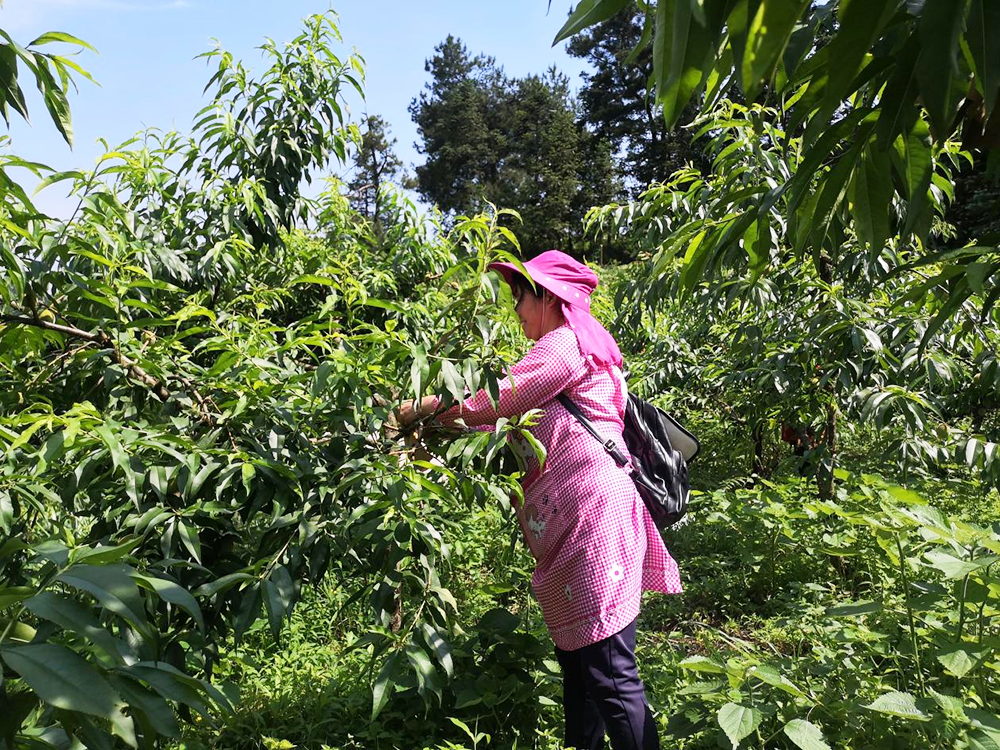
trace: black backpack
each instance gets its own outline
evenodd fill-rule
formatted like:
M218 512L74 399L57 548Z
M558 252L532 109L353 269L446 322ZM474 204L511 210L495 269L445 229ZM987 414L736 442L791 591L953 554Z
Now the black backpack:
M690 489L687 462L692 460L701 448L697 439L664 411L629 393L624 420L624 437L632 462L631 478L658 528L665 528L679 521L686 512ZM590 421L566 394L559 394L558 400L602 445L619 466L624 466L629 460L621 452L614 440L605 440Z

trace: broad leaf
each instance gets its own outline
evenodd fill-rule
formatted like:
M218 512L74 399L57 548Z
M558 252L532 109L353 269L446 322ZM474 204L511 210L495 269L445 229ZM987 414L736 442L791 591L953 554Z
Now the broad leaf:
M937 659L949 673L959 678L963 677L975 668L984 658L986 654L971 643L958 643L950 646L939 653Z
M966 38L975 66L976 82L983 95L987 116L994 111L1000 89L1000 39L997 34L1000 24L1000 6L994 0L971 0Z
M831 750L829 745L825 741L821 731L817 726L806 720L800 719L792 719L783 728L783 732L794 744L802 750Z
M86 565L76 565L59 576L58 580L79 590L92 594L104 608L124 618L141 629L146 627L146 619L141 595L132 577L135 571L127 566L119 565L96 566Z
M190 615L201 630L205 630L205 625L201 610L195 598L187 591L175 582L150 575L136 574L132 577L142 585L157 593L160 598L177 606L184 610Z
M720 726L732 744L733 748L738 747L741 741L755 731L762 719L762 714L758 709L744 706L730 702L724 705L717 713L717 718Z
M125 654L129 653L129 649L125 642L118 639L110 631L103 627L91 608L76 600L54 592L41 592L27 601L25 607L36 616L82 636L88 641L98 647L114 661L120 662Z
M897 691L892 691L881 696L864 707L873 711L906 719L920 721L927 721L931 718L917 708L914 696L910 694Z
M720 673L726 673L725 666L705 656L696 655L687 657L677 664L682 668L697 672Z
M117 709L120 699L101 672L69 649L53 644L33 644L0 649L0 655L8 666L20 675L31 688L46 702L55 707L85 713L111 720Z
M958 75L959 39L964 27L967 0L925 0L918 24L920 51L916 66L916 77L922 99L931 121L936 139L942 142L950 133L956 105L959 94L956 79Z
M770 79L794 29L802 14L809 4L809 0L761 0L755 15L750 23L742 63L742 74L743 84L749 99L755 99L760 90L761 84Z
M386 660L381 669L373 687L373 700L371 720L375 720L384 708L395 688L396 683L399 677L399 670L402 654L398 651L394 651Z

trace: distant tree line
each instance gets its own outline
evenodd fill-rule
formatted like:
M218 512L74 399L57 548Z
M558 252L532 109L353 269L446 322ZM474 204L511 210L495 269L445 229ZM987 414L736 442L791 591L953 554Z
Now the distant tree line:
M378 223L378 187L388 180L405 183L448 215L475 214L489 203L518 210L524 223L512 226L526 256L553 247L602 260L626 259L632 254L628 247L594 246L583 238L582 219L590 207L632 197L689 162L701 167L699 151L691 146L689 130L668 127L646 90L653 63L649 47L634 60L625 61L642 34L643 16L638 7L573 38L568 53L591 63L577 96L572 96L569 79L553 67L541 75L510 78L491 56L471 54L461 40L449 34L425 64L431 80L411 104L410 112L419 132L418 150L427 157L411 179L404 177L383 119L371 116L364 124L363 142L355 158L354 178L349 186L355 208Z

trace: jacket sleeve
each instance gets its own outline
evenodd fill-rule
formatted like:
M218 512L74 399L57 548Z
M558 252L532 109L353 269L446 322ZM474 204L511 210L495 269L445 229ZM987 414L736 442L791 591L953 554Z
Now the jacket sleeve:
M509 376L500 381L497 407L493 406L486 391L482 389L472 397L442 413L438 420L447 425L460 418L470 427L492 425L501 417L509 418L520 415L533 408L540 408L552 401L557 395L577 382L584 376L586 368L575 341L575 335L568 329L557 329L541 339L512 369Z

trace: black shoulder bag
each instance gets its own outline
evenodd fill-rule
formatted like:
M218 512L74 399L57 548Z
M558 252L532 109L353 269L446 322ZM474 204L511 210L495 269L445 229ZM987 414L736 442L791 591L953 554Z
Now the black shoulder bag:
M629 393L624 422L625 428L623 434L632 464L631 478L658 528L665 528L679 521L686 512L690 489L687 462L693 459L700 448L697 439L665 412ZM604 448L620 467L624 467L629 460L621 451L613 439L606 440L572 400L562 392L557 398L563 405Z

